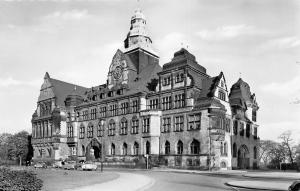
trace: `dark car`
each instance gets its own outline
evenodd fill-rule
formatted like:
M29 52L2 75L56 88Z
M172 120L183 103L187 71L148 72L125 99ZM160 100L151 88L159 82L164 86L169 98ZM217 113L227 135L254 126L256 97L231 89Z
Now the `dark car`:
M296 180L298 181L294 181L291 186L290 185L288 190L291 191L300 191L300 180Z

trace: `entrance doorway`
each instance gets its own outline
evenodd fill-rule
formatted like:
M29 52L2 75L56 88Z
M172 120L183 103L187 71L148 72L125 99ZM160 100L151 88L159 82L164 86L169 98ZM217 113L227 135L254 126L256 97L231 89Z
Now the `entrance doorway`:
M99 140L93 139L87 147L86 158L88 160L100 160L102 157L102 147L100 143L97 141Z
M241 169L249 169L250 167L250 156L249 151L246 145L243 145L239 148L238 153L238 168Z

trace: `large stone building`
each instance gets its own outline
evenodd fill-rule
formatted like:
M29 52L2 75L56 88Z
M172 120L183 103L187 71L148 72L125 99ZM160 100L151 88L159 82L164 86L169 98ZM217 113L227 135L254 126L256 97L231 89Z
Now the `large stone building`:
M249 85L241 79L234 84L229 92L223 72L213 78L207 74L205 67L197 63L195 56L185 49L175 52L171 61L160 66L158 56L152 48L152 41L146 31L146 20L141 11L137 10L131 19L130 30L124 42L124 51L117 50L112 60L109 70L106 83L91 88L87 88L53 79L46 72L37 103L37 108L32 117L32 142L34 150L34 160L57 160L69 158L104 161L111 163L118 161L128 162L133 161L137 163L144 160L144 156L151 158L152 163L174 167L206 169L211 168L217 169L248 168L257 167L257 147L258 141L257 132L256 115L258 108L254 94L251 94Z

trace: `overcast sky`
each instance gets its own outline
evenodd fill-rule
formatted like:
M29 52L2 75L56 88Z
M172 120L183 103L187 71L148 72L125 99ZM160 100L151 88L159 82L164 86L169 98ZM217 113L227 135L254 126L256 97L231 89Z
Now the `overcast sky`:
M14 133L23 129L31 131L31 116L36 108L36 103L45 72L48 71L51 77L84 86L89 87L105 83L110 63L116 50L123 47L123 42L129 29L131 17L137 7L141 8L147 19L148 28L153 42L154 48L159 54L161 65L169 61L173 57L173 53L183 46L196 56L198 63L205 67L209 75L214 76L223 70L229 88L241 76L243 80L249 83L252 92L256 94L258 103L260 107L258 114L259 132L261 139L275 139L286 130L292 130L295 139L300 140L300 27L299 23L300 13L300 1L284 0L171 0L141 0L138 6L137 0L91 0L87 1L55 0L0 0L0 120L0 133L5 132Z

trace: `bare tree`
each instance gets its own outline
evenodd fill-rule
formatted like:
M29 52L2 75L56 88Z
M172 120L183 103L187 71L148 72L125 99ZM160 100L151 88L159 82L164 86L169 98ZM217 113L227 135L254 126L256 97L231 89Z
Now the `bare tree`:
M286 152L286 154L289 158L291 163L293 164L294 162L294 154L293 139L291 137L292 131L288 130L290 131L286 131L282 133L279 137L279 138L281 141L281 143L284 148Z

